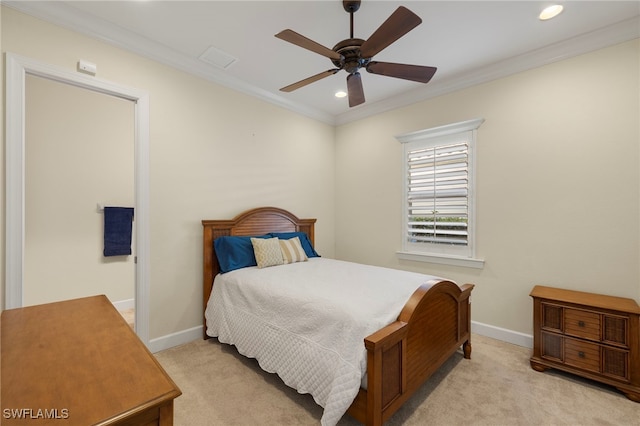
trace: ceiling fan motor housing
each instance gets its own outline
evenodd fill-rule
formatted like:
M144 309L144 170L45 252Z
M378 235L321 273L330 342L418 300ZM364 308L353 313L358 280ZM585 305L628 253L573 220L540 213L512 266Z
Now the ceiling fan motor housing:
M335 45L332 50L342 55L342 60L331 60L336 67L343 69L351 74L358 71L361 67L365 67L370 62L371 58L362 58L360 52L360 47L364 42L365 40L357 38L350 38L342 41Z

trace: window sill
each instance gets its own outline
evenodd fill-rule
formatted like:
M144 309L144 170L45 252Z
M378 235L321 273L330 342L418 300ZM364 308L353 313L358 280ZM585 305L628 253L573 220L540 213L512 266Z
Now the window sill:
M482 269L484 266L484 259L469 258L450 255L435 254L431 254L416 252L398 251L397 255L399 259L413 261L435 263L456 266L460 266L478 269Z

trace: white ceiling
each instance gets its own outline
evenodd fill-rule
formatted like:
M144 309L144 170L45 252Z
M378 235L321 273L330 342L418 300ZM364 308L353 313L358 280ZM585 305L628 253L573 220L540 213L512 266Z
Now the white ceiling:
M552 1L388 1L364 0L355 15L354 37L366 40L398 6L403 5L422 18L423 23L375 56L374 60L432 66L439 68L431 82L423 84L361 72L366 103L350 109L346 98L336 99L333 94L338 90L346 90L346 72L343 71L290 93L280 92L280 88L334 67L329 59L274 37L281 30L289 28L329 48L349 36L349 17L338 0L305 1L264 1L2 1L7 6L92 36L218 83L332 124L340 124L465 87L635 38L640 36L640 1L558 1L566 6L562 14L550 21L540 21L537 14ZM211 46L238 60L225 69L203 62L198 58Z

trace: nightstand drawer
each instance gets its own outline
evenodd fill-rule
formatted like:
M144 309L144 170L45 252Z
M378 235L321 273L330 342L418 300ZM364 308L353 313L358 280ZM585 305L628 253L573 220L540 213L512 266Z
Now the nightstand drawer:
M565 349L565 356L564 360L565 364L586 370L596 372L600 372L600 347L599 345L569 338L565 338L564 351Z
M564 311L564 333L568 335L599 341L601 337L601 331L600 314L596 313L577 309L565 308Z

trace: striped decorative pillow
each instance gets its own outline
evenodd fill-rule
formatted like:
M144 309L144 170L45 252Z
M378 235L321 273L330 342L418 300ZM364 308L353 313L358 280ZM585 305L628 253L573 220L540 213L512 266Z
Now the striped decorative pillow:
M256 261L258 268L262 268L270 266L279 265L283 264L283 259L278 238L261 239L259 238L251 238L251 242L253 246Z
M296 237L286 240L279 240L284 265L285 264L306 261L307 257L304 250L298 237Z

